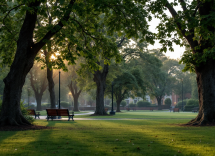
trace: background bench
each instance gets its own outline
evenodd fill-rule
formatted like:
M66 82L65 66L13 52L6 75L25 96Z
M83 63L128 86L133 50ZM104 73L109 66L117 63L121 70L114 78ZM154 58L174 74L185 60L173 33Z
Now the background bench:
M68 121L69 121L71 117L74 122L74 119L73 118L74 114L69 114L69 110L67 109L46 109L47 113L47 121L51 118L53 120L55 116L68 116Z
M175 108L174 107L173 112L179 112L179 108Z
M35 116L35 120L37 116L40 120L39 115L40 117L40 112L37 112L33 109L27 109L28 113L28 115L34 115Z
M199 111L199 107L194 107L192 111L193 113L197 112L196 113Z

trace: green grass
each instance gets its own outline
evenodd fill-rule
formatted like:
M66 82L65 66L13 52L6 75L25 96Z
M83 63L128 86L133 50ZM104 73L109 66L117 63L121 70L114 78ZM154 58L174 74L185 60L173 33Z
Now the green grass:
M19 131L9 132L11 131L0 132L0 155L18 155L23 156L27 155L36 156L43 155L41 156L60 155L72 155L89 156L93 155L110 156L114 155L125 156L140 156L144 155L149 156L186 156L211 156L215 155L215 148L214 150L215 142L215 127L182 127L175 124L184 123L190 121L187 119L150 119L148 120L103 120L73 121L54 121L36 120L34 124L55 127L55 129L43 130ZM185 115L182 113L178 113L182 115Z
M168 118L166 119L175 118L185 119L195 118L197 115L197 113L185 112L176 112L162 111L150 111L146 110L144 111L128 111L116 112L116 115L110 116L98 116L82 115L74 116L74 118L134 118L152 118L157 119Z
M1 142L0 149L0 153L4 155L10 154L19 155L50 155L50 153L53 155L128 155L196 155L211 155L215 154L213 150L214 143L214 139L210 139L213 135L214 127L194 127L190 128L184 127L180 127L173 125L174 121L170 120L151 120L141 121L137 120L127 121L80 121L76 122L54 121L47 122L37 120L37 124L41 125L57 127L57 129L51 130L28 131L22 132L0 132L1 136L0 142ZM181 120L176 123L182 123L187 120Z

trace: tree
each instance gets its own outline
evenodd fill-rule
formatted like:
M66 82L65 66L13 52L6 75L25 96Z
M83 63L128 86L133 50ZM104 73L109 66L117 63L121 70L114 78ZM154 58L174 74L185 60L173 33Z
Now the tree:
M79 111L78 104L78 100L80 95L82 91L83 90L78 87L77 79L78 75L77 76L76 70L77 70L75 65L74 64L71 68L70 66L70 73L71 73L69 77L70 81L68 85L68 87L72 94L74 100L74 104L73 111Z
M30 70L29 75L30 73L30 82L32 89L33 89L37 104L37 110L40 111L42 110L41 103L42 97L44 93L47 88L48 84L46 77L45 71L40 69L41 68L39 63L33 65L35 66Z
M35 58L38 53L53 36L57 35L59 39L57 44L62 48L64 43L60 42L65 39L70 41L70 46L74 47L73 52L88 58L89 61L92 68L99 68L95 65L98 60L91 56L96 56L102 47L107 49L105 57L112 58L117 55L116 45L112 44L108 44L112 41L104 37L101 32L95 31L103 25L99 23L100 15L103 14L105 23L109 28L109 33L111 34L115 31L121 32L121 30L125 31L128 37L137 37L139 32L144 35L148 41L152 39L151 33L147 31L146 21L145 17L147 12L140 5L136 6L134 2L130 0L123 3L117 0L111 1L84 1L69 0L57 1L57 5L53 4L52 1L49 1L52 9L50 10L56 20L55 23L50 26L40 28L35 25L39 14L45 21L48 17L43 13L47 11L46 2L35 0L30 0L24 3L18 0L11 4L4 0L3 4L0 8L1 13L4 15L0 17L3 25L1 28L1 48L3 53L7 54L3 62L11 64L9 73L4 80L5 85L3 97L2 110L0 121L0 125L15 125L30 124L22 115L20 109L20 101L22 88L24 84L26 76L32 67ZM74 62L75 58L72 53L65 50L61 53L64 58L70 59L70 62ZM92 42L96 46L91 50L89 50L85 47L89 47ZM8 18L10 13L15 15L12 17Z
M215 86L214 69L215 62L214 60L215 56L214 49L214 34L215 26L210 23L215 23L214 18L215 2L210 0L203 1L197 0L188 1L180 0L177 2L175 1L171 3L167 0L158 0L154 1L151 1L148 7L149 9L156 17L161 19L161 23L157 26L158 30L157 38L164 47L160 51L166 51L168 46L173 52L172 42L182 46L183 45L187 45L191 50L186 51L181 60L181 63L185 63L186 65L184 70L188 70L195 71L197 77L199 104L199 112L197 116L194 120L192 120L187 124L194 125L204 125L215 121L215 94L214 90ZM182 9L177 11L173 7L177 5L181 5ZM172 16L170 18L166 13L166 8ZM185 39L188 42L184 42Z

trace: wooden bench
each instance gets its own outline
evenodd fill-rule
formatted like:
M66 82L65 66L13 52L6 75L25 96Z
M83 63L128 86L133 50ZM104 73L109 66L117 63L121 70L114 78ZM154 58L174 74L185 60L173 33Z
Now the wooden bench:
M197 113L199 109L199 107L194 107L192 111L194 114L196 112Z
M67 109L46 109L47 115L47 121L48 121L50 117L53 121L54 117L59 116L68 116L68 121L69 121L71 117L74 122L73 116L75 115L73 114L69 114L69 110Z
M125 109L128 111L130 111L130 108L128 107Z
M179 108L173 108L173 112L179 112Z
M153 108L150 108L150 111L153 111Z
M40 112L37 112L33 109L27 109L28 113L28 115L34 115L35 116L35 120L37 116L39 120L40 119L39 116L40 116Z

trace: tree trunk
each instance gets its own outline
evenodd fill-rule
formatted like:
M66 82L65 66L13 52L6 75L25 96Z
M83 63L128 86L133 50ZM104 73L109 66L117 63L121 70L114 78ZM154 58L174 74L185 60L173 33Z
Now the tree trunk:
M197 80L198 89L199 101L199 112L196 118L190 121L188 124L195 125L204 125L209 124L213 122L215 122L215 70L214 65L215 67L215 61L211 60L209 60L207 64L206 62L205 65L201 65L201 67L196 68Z
M157 98L158 106L158 110L162 110L161 103L162 98L158 97Z
M122 101L123 100L118 100L116 101L117 103L117 108L116 112L121 112L120 109L120 104Z
M54 84L55 86L53 79L53 69L50 70L47 66L47 77L48 81L49 89L50 96L51 108L56 108L55 93L54 88Z
M78 101L79 95L75 95L74 97L73 95L74 103L73 111L79 111Z
M104 93L106 85L106 79L108 72L109 65L108 67L108 65L104 65L103 72L99 71L96 71L94 75L94 81L95 81L97 86L96 95L96 109L94 114L99 115L105 115L107 114L104 108Z
M40 111L42 110L41 104L42 96L44 94L40 94L36 93L35 94L37 105L37 109L35 110Z
M35 23L37 18L37 9L36 9L40 4L40 2L36 1L35 2L30 4L29 6L35 6L34 10L35 12L34 13L26 12L26 16L20 32L19 38L17 42L17 48L14 60L11 66L10 71L4 80L5 85L3 97L2 110L0 120L0 124L1 126L6 125L21 125L25 124L30 125L30 124L23 116L20 109L20 102L22 90L22 88L24 84L26 76L32 67L37 53L32 49L32 45L33 31L35 27Z

